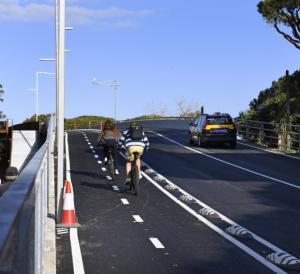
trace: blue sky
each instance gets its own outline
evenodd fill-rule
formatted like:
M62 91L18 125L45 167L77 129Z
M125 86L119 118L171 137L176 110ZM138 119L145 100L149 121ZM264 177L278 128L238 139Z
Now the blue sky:
M298 69L300 52L278 35L272 27L264 22L256 8L257 0L200 1L196 0L154 0L150 1L138 0L67 0L67 24L75 28L66 33L66 48L71 50L66 56L65 116L69 118L84 114L113 116L113 89L96 87L91 84L91 78L95 76L99 80L110 80L117 79L121 85L118 91L118 118L122 119L158 111L165 109L168 115L178 115L177 101L184 97L188 104L197 103L204 106L207 113L216 111L227 112L235 116L241 111L247 109L250 100L257 96L259 91L270 86L271 82L284 74L287 68L292 72ZM34 114L35 110L34 93L26 90L35 87L35 71L54 72L54 63L41 63L38 58L54 56L54 0L31 1L27 0L0 0L0 32L1 36L0 53L0 82L5 86L4 103L0 103L0 108L17 123ZM53 76L41 76L39 108L41 113L53 112L55 108L55 84Z

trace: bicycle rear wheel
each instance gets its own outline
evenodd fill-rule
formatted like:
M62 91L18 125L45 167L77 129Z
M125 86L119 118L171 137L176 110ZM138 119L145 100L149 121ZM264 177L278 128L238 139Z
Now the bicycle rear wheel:
M133 166L131 172L131 186L130 188L133 194L137 196L139 193L139 171L137 167L138 166Z
M109 167L109 172L112 179L113 180L115 180L115 167L113 158L111 154L109 154L109 159L108 157L109 164L108 169Z

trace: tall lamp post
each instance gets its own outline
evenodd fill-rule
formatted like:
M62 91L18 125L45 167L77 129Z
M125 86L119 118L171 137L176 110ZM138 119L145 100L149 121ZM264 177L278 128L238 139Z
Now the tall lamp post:
M96 78L92 78L92 84L96 86L103 87L113 87L114 89L114 117L115 123L117 120L117 87L118 87L121 85L117 83L117 80L102 82L98 82Z
M34 91L36 92L35 105L35 113L36 123L38 120L38 108L39 92L39 76L42 75L54 75L57 73L47 72L42 72L38 71L37 73L36 71L36 84L34 89L27 89L30 91Z

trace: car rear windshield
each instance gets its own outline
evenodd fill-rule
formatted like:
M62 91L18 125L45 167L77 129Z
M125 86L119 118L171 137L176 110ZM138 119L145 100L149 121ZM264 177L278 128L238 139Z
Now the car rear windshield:
M231 118L230 117L216 116L208 116L207 119L207 124L210 125L224 125L233 124L233 122Z

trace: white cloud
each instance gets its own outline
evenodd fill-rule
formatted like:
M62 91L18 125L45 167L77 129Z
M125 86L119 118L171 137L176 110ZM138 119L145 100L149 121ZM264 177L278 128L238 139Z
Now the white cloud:
M100 23L100 24L123 28L135 26L137 23L138 19L152 15L154 12L151 10L133 10L117 7L112 7L104 9L95 9L72 5L68 5L66 9L66 18L67 24L75 25L94 24ZM30 21L46 22L52 20L54 16L54 6L46 3L40 4L27 1L13 0L0 0L0 21L19 21L23 22ZM71 0L75 3L78 0Z

